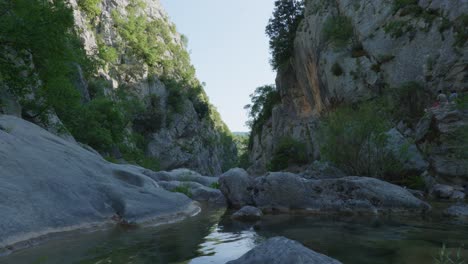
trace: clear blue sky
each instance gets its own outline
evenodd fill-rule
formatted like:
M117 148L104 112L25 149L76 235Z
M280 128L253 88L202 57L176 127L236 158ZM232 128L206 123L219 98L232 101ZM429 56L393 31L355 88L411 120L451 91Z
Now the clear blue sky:
M188 37L189 41L188 49L191 53L192 62L197 71L197 77L202 82L206 82L206 91L212 104L216 106L222 117L232 131L247 131L248 129L245 125L247 114L243 107L250 102L249 96L257 86L274 83L275 75L269 64L268 38L265 34L265 28L273 10L274 0L160 0L172 20L177 26L178 31Z

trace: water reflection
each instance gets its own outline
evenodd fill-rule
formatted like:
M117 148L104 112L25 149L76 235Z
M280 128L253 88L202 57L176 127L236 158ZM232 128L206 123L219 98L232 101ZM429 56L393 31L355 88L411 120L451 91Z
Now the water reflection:
M270 215L255 223L240 223L230 219L231 212L209 208L205 208L204 213L180 223L158 227L128 230L118 229L102 232L75 235L30 249L18 252L5 258L0 258L0 263L13 263L18 264L45 263L112 264L181 263L199 264L206 263L223 263L237 258L267 238L280 235L299 241L309 248L338 259L347 264L403 264L434 263L433 258L443 243L453 249L468 244L468 225L462 221L455 221L435 215L428 217L379 217L372 218L346 217L324 217L300 215ZM461 252L467 257L468 252L466 248Z

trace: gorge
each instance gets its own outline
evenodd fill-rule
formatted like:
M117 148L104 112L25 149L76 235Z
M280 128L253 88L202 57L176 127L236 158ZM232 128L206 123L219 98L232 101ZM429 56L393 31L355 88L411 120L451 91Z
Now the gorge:
M361 263L461 263L468 258L468 207L466 200L468 189L468 2L464 0L380 0L368 1L278 0L267 28L272 54L272 67L277 71L276 84L258 87L251 96L252 103L248 105L250 132L248 137L233 135L208 97L191 64L185 35L179 34L158 0L0 0L0 263ZM440 100L440 90L449 100Z

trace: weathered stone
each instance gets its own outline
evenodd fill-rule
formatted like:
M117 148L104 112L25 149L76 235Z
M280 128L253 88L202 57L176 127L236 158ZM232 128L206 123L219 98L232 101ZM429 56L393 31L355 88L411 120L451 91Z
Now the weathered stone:
M434 197L442 199L447 199L451 198L454 192L455 191L453 187L451 186L441 184L437 184L435 185L434 185L431 191L431 193Z
M464 200L466 196L464 192L458 191L454 191L451 196L450 199L453 200Z
M148 170L144 172L144 173L152 178L157 181L170 181L191 182L195 182L203 185L209 187L213 187L218 181L218 177L212 177L204 176L194 171L187 169L178 169L167 172L163 171L156 172Z
M206 202L217 205L226 206L227 202L224 196L220 190L212 188L207 187L201 184L195 182L165 181L159 181L158 184L165 189L172 192L176 191L178 192L182 192L192 199L196 201L202 202Z
M331 165L330 163L326 162L314 161L304 172L300 173L301 176L308 179L326 179L339 178L346 177L346 174L339 169Z
M341 262L307 248L295 241L282 237L275 237L269 239L245 254L237 260L230 261L226 264L261 264L259 263L278 264L290 263L299 264L340 264Z
M235 220L248 221L252 221L260 219L263 215L262 211L259 209L255 207L251 206L245 206L243 207L232 215L231 218Z
M143 223L155 221L166 222L189 216L200 210L192 201L183 195L169 192L160 187L155 181L141 173L144 169L136 166L111 164L98 155L81 147L77 144L62 139L33 124L12 116L0 115L0 193L3 198L0 201L0 249L13 244L52 233L84 228L93 228L113 223L115 219L132 223Z
M225 196L231 206L237 207L241 207L245 205L252 205L253 203L251 192L253 185L253 178L247 174L246 170L239 168L235 168L226 172L220 176L219 181L219 187L221 191Z
M344 213L357 214L362 213L366 214L391 213L415 213L424 212L430 209L430 206L415 197L407 190L398 186L374 178L360 177L348 177L336 179L314 180L308 180L294 174L288 173L271 173L266 176L257 178L255 182L253 193L253 198L256 206L264 211L283 211L296 210L307 211L313 213Z
M457 204L459 205L454 205L450 207L444 211L444 215L448 216L457 217L468 217L468 205L464 204Z

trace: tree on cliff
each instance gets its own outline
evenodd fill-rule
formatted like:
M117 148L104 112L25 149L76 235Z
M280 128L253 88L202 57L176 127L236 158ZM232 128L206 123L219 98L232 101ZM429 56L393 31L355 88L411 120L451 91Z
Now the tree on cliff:
M292 54L294 46L294 41L298 27L304 16L304 4L303 0L276 0L272 18L271 17L266 28L266 33L270 39L269 44L272 55L271 62L272 67L276 70L282 64L290 58Z

